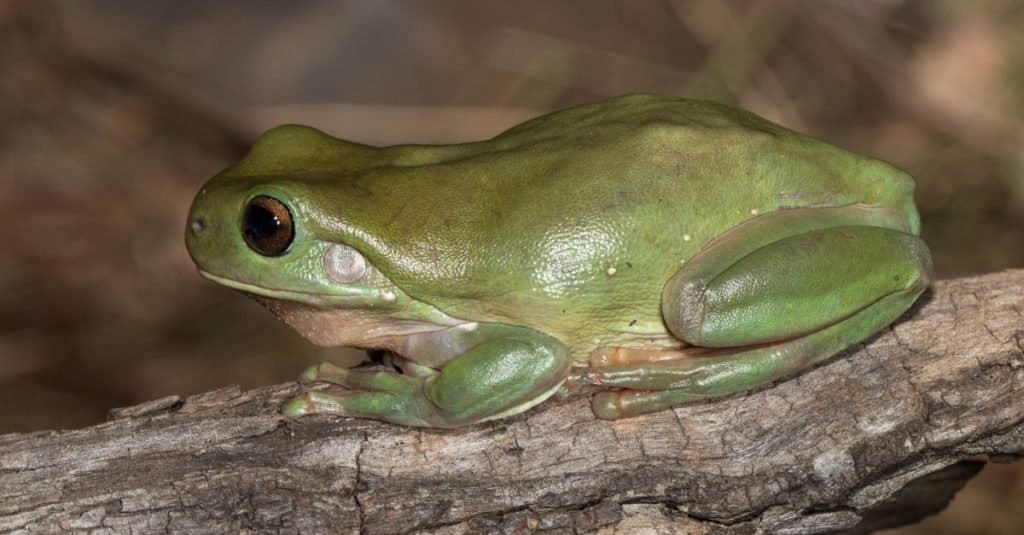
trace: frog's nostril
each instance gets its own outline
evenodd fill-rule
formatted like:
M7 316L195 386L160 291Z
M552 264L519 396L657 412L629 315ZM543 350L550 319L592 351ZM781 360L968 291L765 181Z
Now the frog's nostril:
M200 218L191 221L190 228L193 234L197 235L203 231L206 227L204 219Z

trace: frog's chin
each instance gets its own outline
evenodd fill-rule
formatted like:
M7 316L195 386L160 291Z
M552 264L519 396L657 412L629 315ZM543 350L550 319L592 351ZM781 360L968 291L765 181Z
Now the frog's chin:
M411 335L439 331L450 327L423 321L394 318L384 314L375 314L370 311L361 309L332 308L318 307L295 301L287 301L254 295L255 299L277 317L312 343L322 346L345 346L388 350L401 354L404 349L404 342Z
M276 289L245 282L213 274L203 270L199 270L199 274L205 278L224 286L247 293L255 297L289 302L300 303L316 307L341 307L346 308L383 307L394 304L396 299L393 293L388 292L376 298L370 297L366 292L355 293L348 295L339 295Z
M383 349L399 353L403 350L405 339L410 335L436 331L468 323L448 316L431 308L423 318L403 317L402 311L395 309L395 299L389 295L370 301L363 295L341 296L279 290L255 285L216 275L200 270L202 276L221 285L244 292L261 304L277 317L311 342L321 346L344 346Z

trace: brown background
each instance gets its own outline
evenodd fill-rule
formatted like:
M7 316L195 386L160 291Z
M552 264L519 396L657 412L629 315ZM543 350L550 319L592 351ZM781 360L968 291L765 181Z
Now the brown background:
M1024 265L1024 127L1024 4L1010 1L739 1L717 2L579 0L515 2L498 1L246 2L87 0L48 3L0 0L0 207L3 250L0 264L0 432L84 426L102 420L107 409L173 393L184 395L235 382L248 386L290 380L309 362L344 355L308 345L247 299L198 279L181 243L190 198L207 178L239 156L258 131L282 122L304 122L357 141L377 144L463 141L483 138L543 111L629 92L643 91L711 98L737 104L793 128L895 163L915 175L926 240L932 248L940 278ZM1019 464L988 467L942 516L914 529L922 533L1018 533L1024 519L1024 478Z

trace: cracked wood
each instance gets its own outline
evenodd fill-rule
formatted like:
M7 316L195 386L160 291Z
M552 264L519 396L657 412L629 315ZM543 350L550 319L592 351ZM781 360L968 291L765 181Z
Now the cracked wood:
M213 531L358 532L600 531L605 533L688 530L711 533L863 531L910 521L939 509L981 465L978 455L1005 462L1024 453L1024 270L938 282L918 306L892 328L820 367L761 391L617 422L596 421L584 399L545 404L526 415L456 431L413 430L375 422L327 417L282 420L275 409L300 388L293 383L245 391L227 388L183 399L171 397L111 412L111 421L85 429L0 435L0 531L53 532L109 528L113 532Z

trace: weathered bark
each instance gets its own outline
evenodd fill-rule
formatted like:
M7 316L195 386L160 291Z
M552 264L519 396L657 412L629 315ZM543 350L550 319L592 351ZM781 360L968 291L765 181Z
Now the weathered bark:
M283 420L274 409L300 388L292 383L246 391L228 388L183 399L169 398L111 412L111 422L80 430L0 436L0 530L51 531L100 528L141 533L171 531L409 532L526 531L530 530L632 532L638 529L719 533L863 531L908 522L938 509L983 464L980 455L1004 462L1024 453L1024 270L939 282L910 316L861 347L793 379L753 393L616 422L596 421L584 399L546 404L524 416L457 431L414 430L369 421L324 417Z

